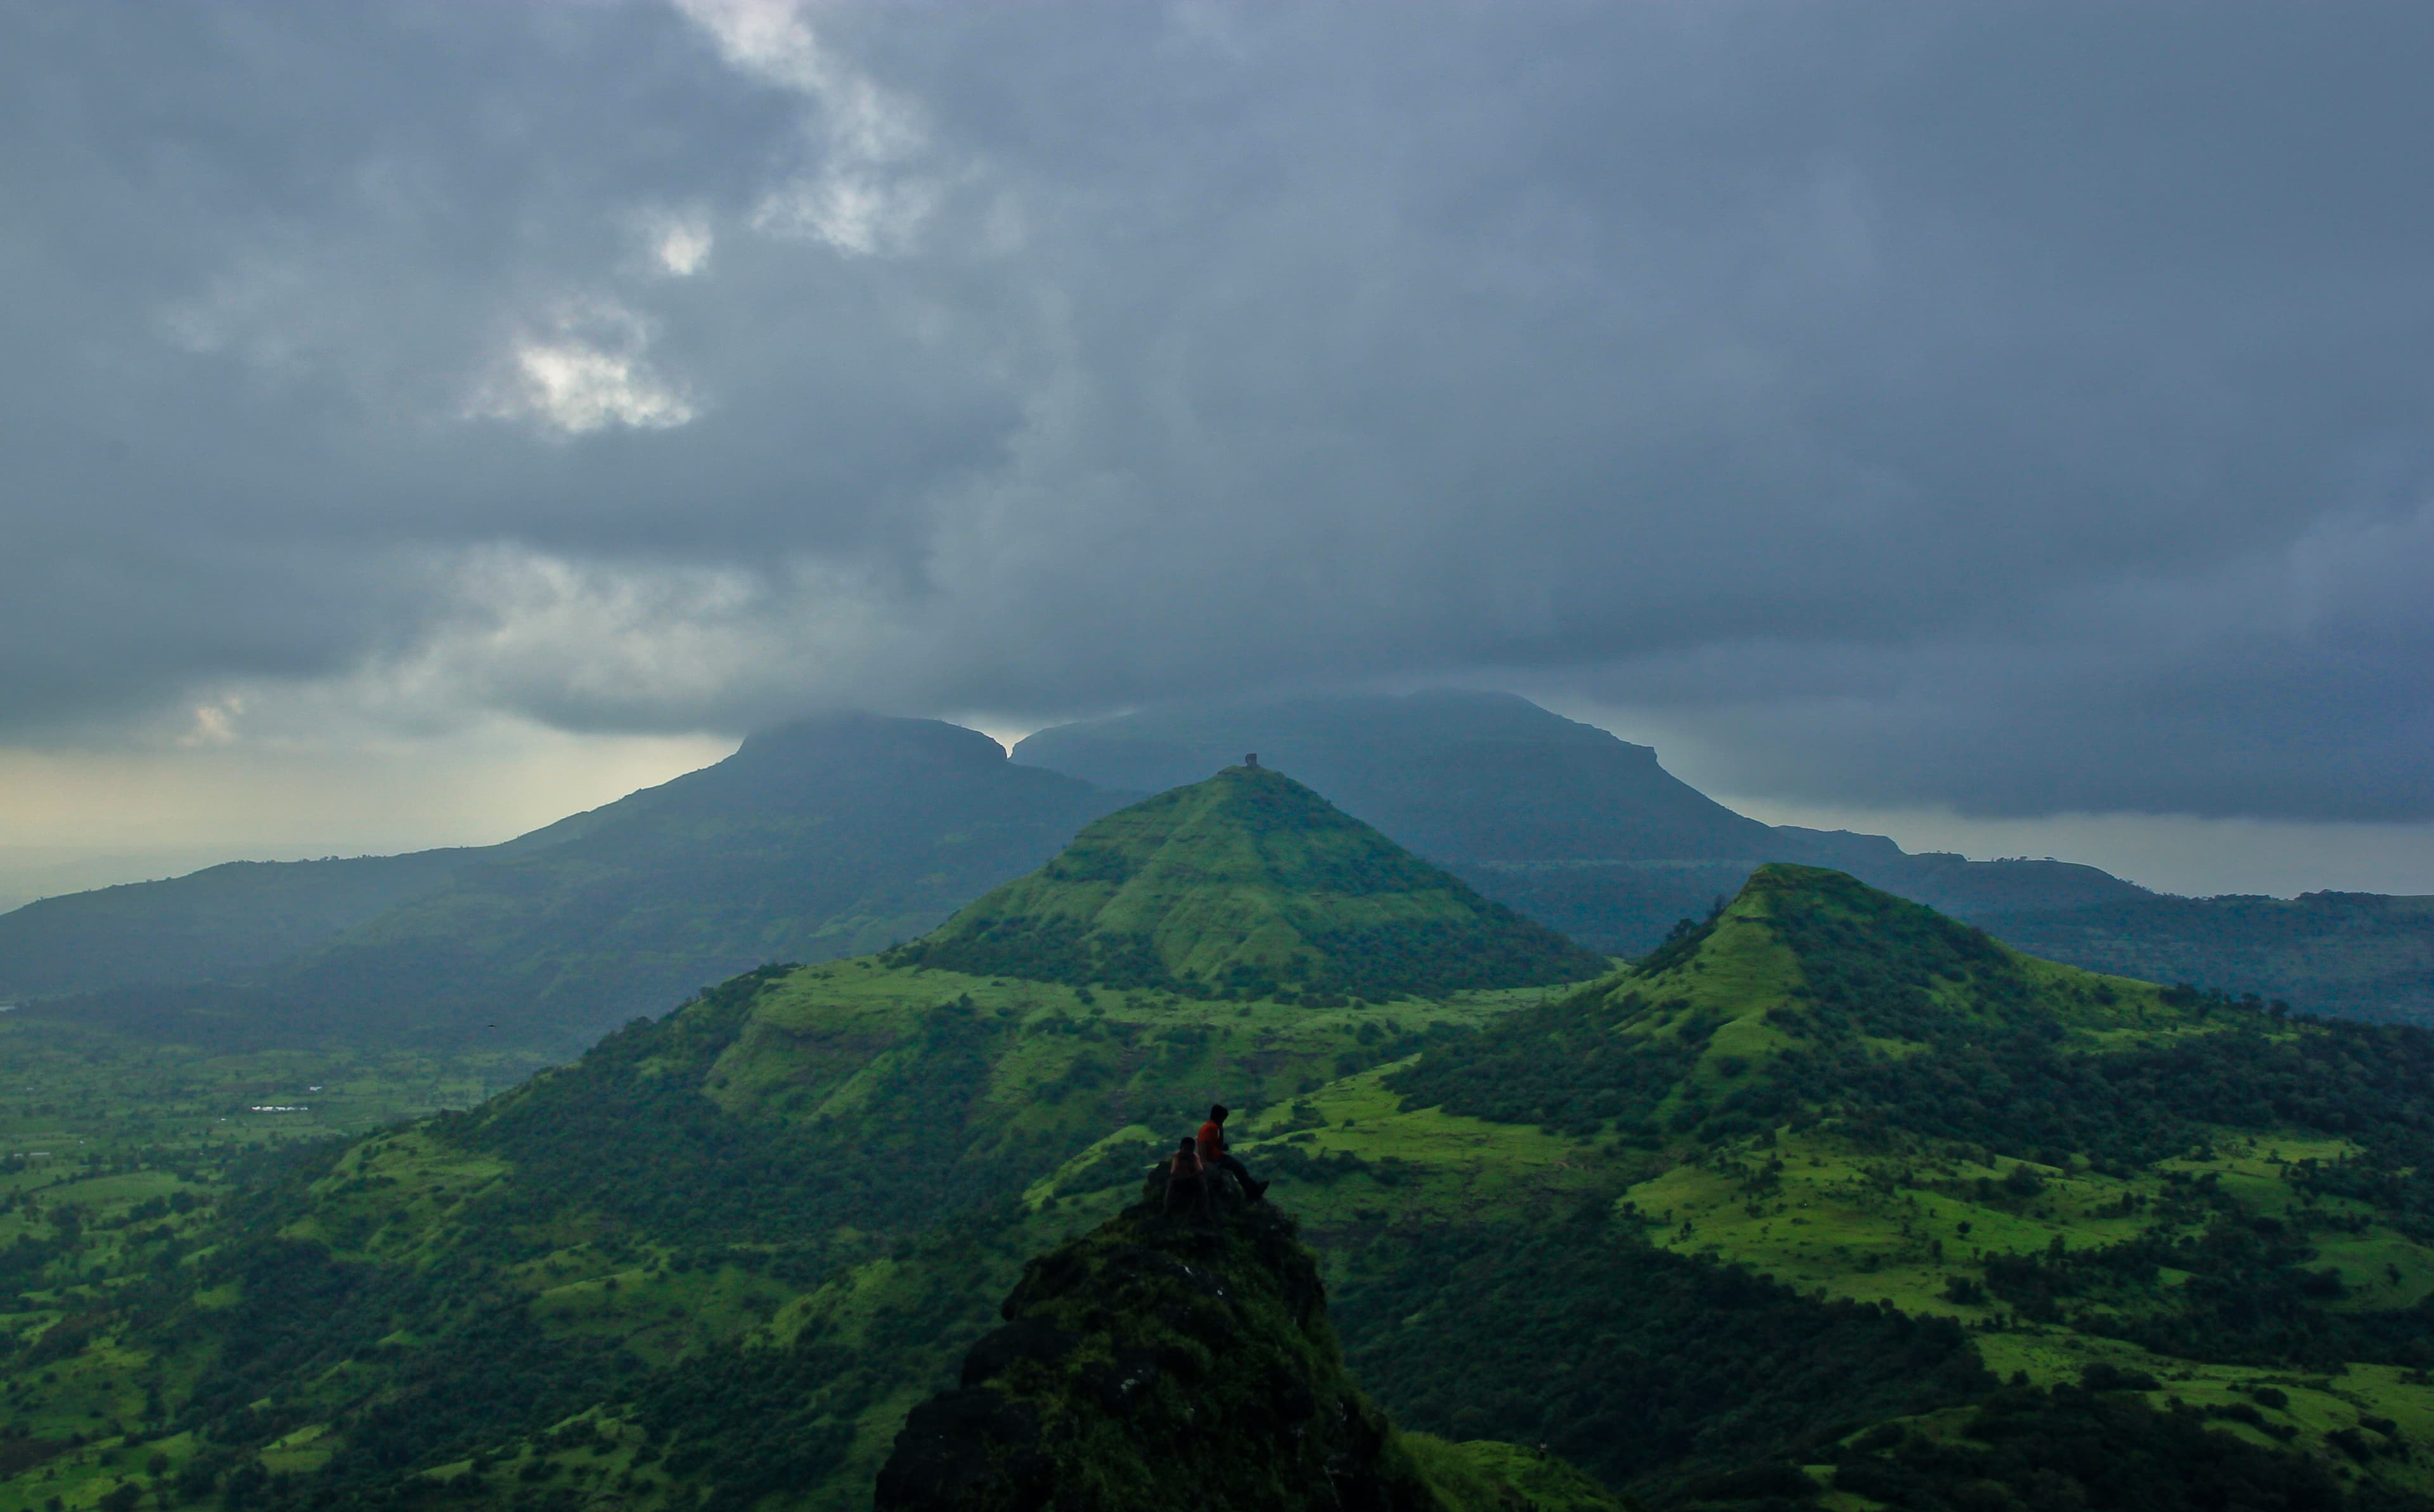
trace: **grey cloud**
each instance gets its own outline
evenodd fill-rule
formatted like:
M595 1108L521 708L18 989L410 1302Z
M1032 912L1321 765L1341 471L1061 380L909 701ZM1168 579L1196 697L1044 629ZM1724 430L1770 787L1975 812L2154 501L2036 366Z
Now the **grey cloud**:
M1497 677L1639 705L1691 722L1754 790L2015 813L2068 807L2399 819L2434 812L2425 745L2434 538L2424 526L2434 394L2434 197L2413 161L2434 125L2415 67L2434 39L2424 7L2183 5L874 8L805 12L817 52L755 64L716 19L782 12L646 6L276 8L234 4L170 12L97 5L11 11L0 142L19 203L0 239L8 454L0 670L23 738L231 686L350 688L400 719L505 705L582 728L735 727L818 703L1053 716L1249 685ZM524 358L564 348L580 429L552 424ZM851 201L885 222L858 245L785 208ZM679 220L708 236L698 271L672 276L651 239Z

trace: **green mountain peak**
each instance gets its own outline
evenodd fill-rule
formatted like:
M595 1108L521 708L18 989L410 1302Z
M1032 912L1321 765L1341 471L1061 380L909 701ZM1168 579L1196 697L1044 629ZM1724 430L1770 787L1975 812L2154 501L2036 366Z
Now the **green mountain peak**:
M1410 1106L1431 1106L1582 1136L1612 1124L1633 1140L1683 1139L1705 1145L1822 1120L1871 1126L1911 1091L1892 1091L1951 1058L1997 1066L2014 1087L2071 1074L2064 1058L2134 1048L2206 1031L2209 1011L2195 995L2025 957L1977 929L1826 869L1776 863L1759 869L1728 904L1626 969L1558 1000L1505 1017L1458 1058L1433 1055L1394 1080Z
M1734 899L1705 924L1684 927L1612 984L1614 995L1692 1003L1711 1014L1757 1017L1785 1043L1833 1041L1923 1043L1950 1033L2055 1032L2067 1028L2127 1028L2181 1015L2161 1006L2153 987L2036 960L2004 945L1982 931L1830 869L1774 862L1756 871Z
M1078 984L1165 989L1203 997L1384 998L1556 983L1598 975L1605 960L1479 894L1281 773L1244 764L1094 821L1049 864L980 898L926 938L889 954L889 963Z

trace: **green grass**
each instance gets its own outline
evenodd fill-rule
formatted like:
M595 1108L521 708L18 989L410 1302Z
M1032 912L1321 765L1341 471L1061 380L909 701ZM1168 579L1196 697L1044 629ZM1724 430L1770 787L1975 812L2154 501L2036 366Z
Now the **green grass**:
M1438 1108L1407 1110L1386 1080L1406 1060L1350 1076L1252 1117L1235 1139L1237 1152L1257 1174L1276 1175L1305 1221L1319 1232L1376 1226L1392 1216L1454 1223L1547 1215L1586 1192L1612 1189L1620 1173L1636 1167L1637 1158L1597 1143L1551 1135L1540 1130L1450 1114Z
M2091 1363L2151 1374L2163 1384L2146 1396L2160 1407L2177 1399L2203 1409L2245 1404L2297 1434L2287 1441L2234 1418L2218 1425L2254 1442L2338 1455L2327 1436L2358 1426L2362 1417L2391 1419L2416 1443L2434 1434L2434 1382L2401 1368L2351 1363L2334 1374L2208 1363L2152 1352L2121 1340L2023 1319L1996 1299L1965 1304L1946 1295L1950 1277L1983 1278L1983 1257L2114 1245L2149 1230L2155 1219L2118 1212L2122 1197L2160 1198L2166 1171L2216 1178L2218 1185L2260 1217L2288 1217L2304 1200L2284 1179L2297 1161L2343 1159L2353 1147L2308 1133L2223 1130L2213 1158L2176 1160L2127 1180L2034 1166L2048 1185L2029 1203L1984 1203L1954 1190L2006 1173L1954 1151L1876 1157L1826 1135L1788 1136L1678 1167L1631 1187L1622 1198L1660 1247L1771 1275L1797 1288L1965 1322L1989 1370L2041 1385L2075 1382ZM2317 1248L2354 1289L2337 1307L2351 1310L2412 1307L2434 1292L2434 1249L2377 1225L2364 1234ZM2434 1492L2434 1464L2393 1456L2374 1459L2371 1473L2390 1483ZM2288 1408L2256 1407L2254 1387L2278 1386L2291 1399Z
M469 1107L518 1084L545 1062L511 1052L475 1051L449 1054L337 1048L238 1051L148 1042L55 1019L7 1015L0 1022L0 1161L21 1156L38 1164L134 1156L217 1160L243 1149L305 1138L349 1135L441 1109ZM277 1113L251 1111L266 1106L306 1109Z
M1164 988L1198 998L1287 997L1310 1005L1578 980L1598 973L1604 961L1414 857L1294 780L1262 769L1239 766L1092 822L1055 860L979 898L928 937L889 955L892 961L1076 984Z
M928 1225L829 1228L802 1274L778 1263L785 1247L612 1217L526 1179L527 1151L420 1123L375 1128L332 1154L288 1197L245 1198L282 1239L323 1247L334 1261L404 1278L477 1262L499 1295L520 1299L551 1348L612 1347L653 1380L712 1368L723 1351L831 1351L872 1362L861 1385L838 1389L831 1416L848 1435L836 1463L803 1487L807 1506L854 1505L913 1402L934 1387L1029 1253L1102 1221L1138 1187L1142 1168L1218 1096L1243 1110L1244 1124L1313 1093L1334 1107L1386 1107L1373 1076L1328 1090L1346 1064L1365 1068L1544 999L1542 989L1516 989L1363 1008L1315 1008L1264 999L1211 1006L1160 991L1099 989L881 966L865 960L797 969L747 994L711 1040L647 1030L636 1068L744 1130L883 1130L897 1115L903 1076L922 1077L940 1004L953 1005L987 1046L985 1072L954 1117L989 1147L984 1159L1020 1178L978 1230L924 1236ZM37 1103L94 1110L77 1128L129 1168L84 1157L77 1186L43 1186L106 1218L188 1185L204 1205L169 1225L193 1247L177 1264L190 1275L231 1231L216 1209L235 1157L417 1110L403 1077L363 1062L248 1057L163 1062L146 1081L83 1041L53 1045ZM38 1470L0 1483L0 1510L94 1504L127 1464L124 1430L176 1480L201 1442L174 1427L179 1395L209 1375L214 1321L244 1302L242 1285L201 1283L181 1322L166 1331L115 1315L90 1347L0 1401L0 1421L64 1447ZM489 1440L479 1475L464 1454L429 1470L454 1502L504 1504L531 1487L602 1486L642 1507L677 1495L678 1481L636 1461L642 1431L633 1405L585 1409L622 1447L550 1448L547 1422L514 1427ZM378 1390L392 1364L361 1359L296 1391L303 1420L252 1454L268 1472L308 1478L347 1452L346 1403ZM146 1260L99 1221L48 1280L101 1268L103 1280L35 1290L8 1323L26 1335L111 1301ZM224 1100L293 1069L353 1096L286 1122L221 1122ZM575 1067L547 1072L483 1116L578 1108L588 1084ZM403 1322L381 1343L397 1360L449 1347L446 1322ZM955 1161L968 1138L917 1123L907 1134L919 1160ZM1483 1124L1444 1147L1475 1174L1499 1157L1474 1147ZM56 1184L67 1168L42 1164L7 1181ZM1549 1144L1532 1131L1499 1131L1503 1145ZM432 1077L434 1063L400 1057L395 1070ZM147 1404L146 1381L168 1400Z
M746 978L467 1114L363 1134L279 1184L268 1122L221 1127L191 1067L152 1066L166 1110L109 1112L128 1068L56 1047L57 1107L99 1107L113 1156L15 1171L0 1194L45 1183L93 1215L9 1315L19 1336L93 1317L91 1335L29 1375L14 1365L0 1414L59 1453L0 1485L0 1508L91 1504L156 1452L172 1480L204 1448L179 1414L266 1283L273 1233L359 1280L385 1339L342 1307L317 1316L314 1368L247 1379L277 1416L213 1418L222 1475L254 1461L304 1486L355 1487L379 1401L442 1406L507 1371L530 1402L417 1440L407 1461L447 1505L488 1506L564 1488L652 1509L785 1479L777 1505L858 1506L909 1408L947 1381L1027 1259L1106 1220L1213 1098L1236 1106L1235 1147L1303 1223L1330 1278L1365 1297L1347 1340L1390 1411L1405 1368L1448 1441L1423 1448L1457 1506L1500 1506L1529 1466L1480 1442L1540 1440L1672 1500L1734 1454L1803 1452L1828 1476L1846 1406L1820 1360L1865 1375L1872 1412L1924 1413L1922 1432L1960 1432L1979 1368L2048 1386L2102 1365L2156 1378L2143 1396L2261 1447L2287 1445L2401 1490L2434 1489L2434 1469L2390 1448L2434 1432L2434 1386L2400 1364L2282 1359L2186 1306L2208 1259L2039 1300L2010 1257L2057 1261L2268 1224L2312 1249L2309 1317L2356 1320L2370 1344L2434 1293L2434 1225L2408 1155L2410 1049L2036 962L1857 886L1781 868L1655 967L1581 988L1523 988L1375 1004L1205 999L1152 985L1098 986L854 960ZM1594 1419L1547 1393L1617 1411L1584 1332L1536 1311L1524 1259L1635 1348L1700 1351L1698 1398L1732 1420L1701 1444L1638 1432L1630 1455L1596 1460ZM1500 1323L1564 1356L1523 1359L1463 1334L1487 1289ZM1770 1379L1764 1354L1778 1325L1806 1341L1799 1379ZM1675 1311L1652 1321L1599 1288L1622 1273ZM0 1246L60 1232L47 1215L0 1211ZM491 1343L469 1318L529 1317L532 1337ZM187 1191L190 1212L131 1216ZM2284 1257L2258 1285L2305 1280ZM1397 1247L1446 1259L1398 1269Z
M67 1507L90 1506L124 1481L148 1486L154 1455L172 1477L197 1450L192 1434L147 1435L141 1425L160 1419L155 1394L191 1381L191 1368L105 1330L86 1348L50 1358L37 1344L48 1331L117 1306L147 1275L188 1271L197 1248L214 1242L232 1181L260 1160L454 1106L469 1106L522 1079L534 1062L503 1054L438 1055L344 1050L245 1052L152 1045L56 1019L0 1018L0 1256L19 1243L64 1239L63 1215L77 1225L73 1240L36 1270L0 1275L0 1346L21 1351L0 1377L0 1427L58 1447L39 1467L0 1482L0 1512L42 1507L54 1495ZM285 1439L265 1451L264 1464L291 1472L317 1462L310 1439ZM255 1105L304 1106L306 1113L254 1113Z
M1409 1454L1448 1512L1623 1512L1626 1503L1574 1466L1542 1451L1493 1440L1452 1442L1426 1434L1405 1434L1402 1440Z

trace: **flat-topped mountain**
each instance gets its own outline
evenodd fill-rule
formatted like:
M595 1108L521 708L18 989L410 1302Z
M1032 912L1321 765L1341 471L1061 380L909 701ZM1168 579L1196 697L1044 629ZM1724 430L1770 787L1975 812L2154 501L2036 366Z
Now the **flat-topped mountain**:
M1070 776L1015 765L988 736L940 722L848 715L809 720L754 735L728 759L549 826L435 876L416 894L299 955L216 985L176 994L146 989L69 1001L57 1011L152 1035L515 1047L564 1055L637 1014L660 1012L698 988L771 960L822 960L868 952L928 929L979 892L1052 857L1081 824L1123 801Z
M1637 955L1770 859L1829 866L2057 959L2155 980L2194 982L2368 1018L2434 1017L2433 933L2424 901L2325 894L2308 900L2160 898L2088 866L1907 854L1887 838L1765 825L1733 813L1664 772L1654 753L1509 695L1438 692L1186 705L1042 731L1021 743L1013 763L984 735L934 722L837 716L763 731L725 762L489 849L214 868L188 877L56 898L0 917L0 996L99 994L60 1011L159 1039L239 1033L267 1045L326 1040L566 1054L591 1032L762 960L830 960L911 937L1050 856L1083 824L1132 796L1100 789L1186 784L1254 749L1343 809L1492 900L1596 950Z
M1045 867L987 892L926 939L890 953L889 962L1073 984L1167 989L1197 996L1382 998L1554 983L1597 975L1607 962L1426 863L1282 773L1244 764L1094 821Z

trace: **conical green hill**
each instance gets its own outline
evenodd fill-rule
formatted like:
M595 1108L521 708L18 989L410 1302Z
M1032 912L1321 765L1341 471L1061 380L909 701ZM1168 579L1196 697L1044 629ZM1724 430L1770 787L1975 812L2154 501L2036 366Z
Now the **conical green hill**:
M1940 1037L2023 1032L2052 1037L2072 1028L2150 1027L2183 1016L2161 1004L2154 987L2032 959L1968 925L1825 868L1777 863L1759 868L1727 908L1704 926L1683 929L1615 983L1609 995L1688 1001L1715 1015L1758 1014L1787 1041L1918 1045Z
M1460 1057L1431 1056L1397 1082L1410 1102L1582 1133L1611 1124L1646 1138L1688 1136L1710 1143L1804 1118L1876 1115L1888 1098L1934 1100L1909 1083L1951 1054L2001 1063L2014 1083L2032 1062L2036 1077L2061 1073L2063 1051L2103 1052L2203 1028L2203 1016L2170 990L2035 960L1976 929L1828 869L1774 863L1757 870L1729 905L1626 969L1557 1003L1508 1016Z
M1307 787L1271 770L1241 765L1095 821L1049 864L978 899L928 937L890 954L890 963L1079 984L1166 989L1199 996L1392 997L1577 981L1605 970L1607 961L1474 892L1339 810Z

